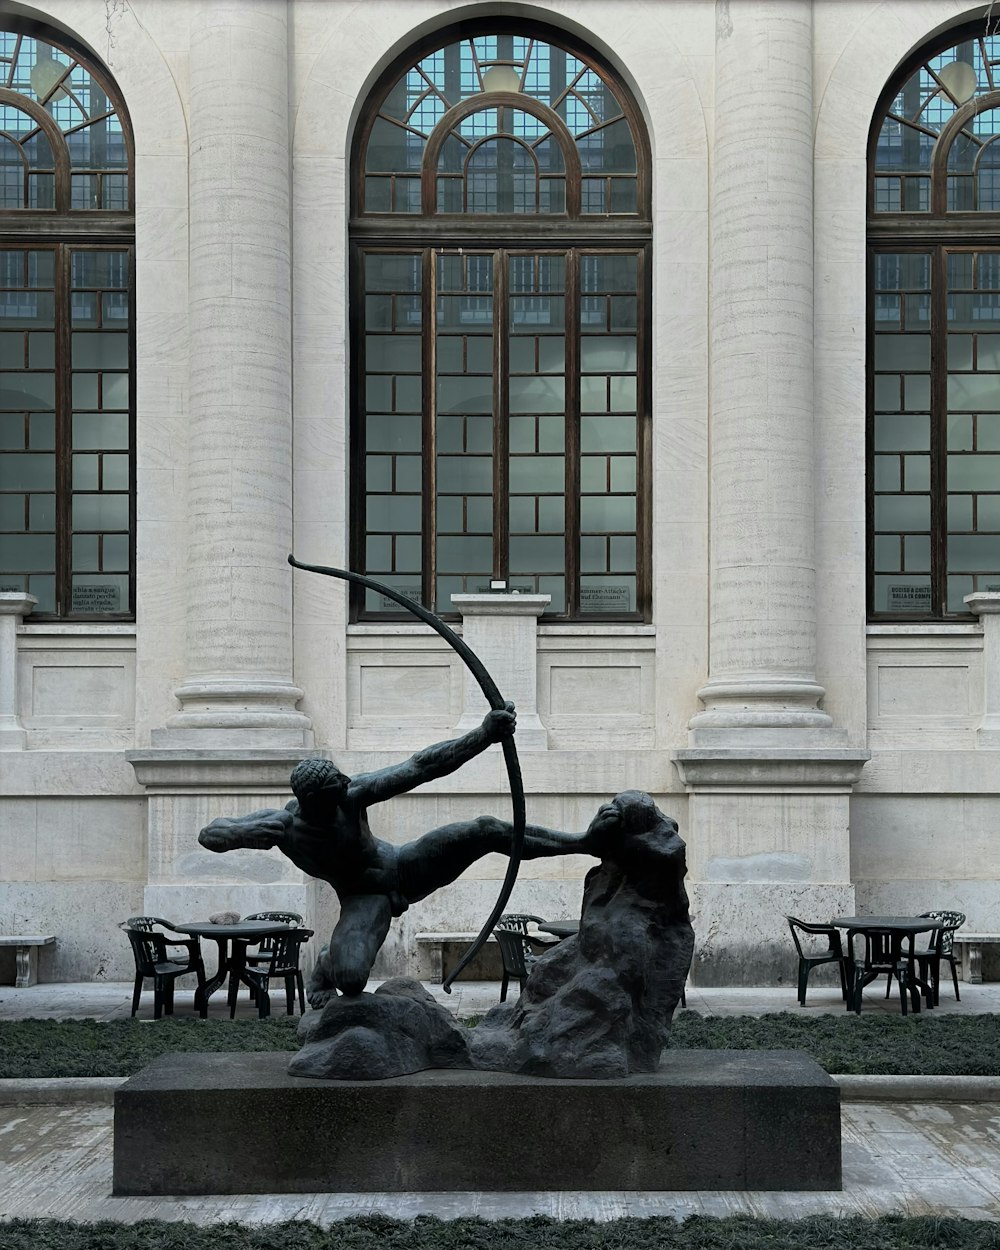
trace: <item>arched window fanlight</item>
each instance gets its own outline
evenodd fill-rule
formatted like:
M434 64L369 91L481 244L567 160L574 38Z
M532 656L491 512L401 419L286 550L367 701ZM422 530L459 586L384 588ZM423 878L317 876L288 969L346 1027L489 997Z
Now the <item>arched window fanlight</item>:
M362 147L364 173L360 208L363 213L550 213L570 216L639 213L639 173L634 125L618 87L597 68L546 39L514 35L487 35L454 41L429 53L387 85Z

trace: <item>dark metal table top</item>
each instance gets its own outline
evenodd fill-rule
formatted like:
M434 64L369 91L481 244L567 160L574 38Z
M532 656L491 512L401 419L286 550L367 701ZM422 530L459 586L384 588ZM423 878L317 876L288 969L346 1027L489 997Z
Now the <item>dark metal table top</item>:
M189 922L173 925L174 929L194 936L221 939L231 938L252 940L287 931L299 927L282 922L268 921L242 921L230 924L214 924L208 921L202 922Z
M537 927L540 932L544 932L562 938L570 937L578 933L579 929L579 921L563 920L537 924Z
M831 923L834 927L852 930L871 930L875 929L915 934L932 931L947 927L947 923L938 919L914 916L849 916L834 918Z

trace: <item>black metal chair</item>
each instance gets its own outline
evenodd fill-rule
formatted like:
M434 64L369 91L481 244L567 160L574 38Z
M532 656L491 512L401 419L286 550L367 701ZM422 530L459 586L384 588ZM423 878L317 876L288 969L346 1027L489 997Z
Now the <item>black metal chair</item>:
M297 990L301 1013L305 1013L305 996L303 979L299 964L301 945L314 935L314 930L299 928L270 936L267 940L270 944L268 961L256 967L248 963L244 971L251 988L252 996L257 1002L259 1018L266 1018L270 1013L269 982L271 978L282 977L285 985L286 1005L286 1015L294 1014L295 995ZM236 997L231 996L230 1018L235 1017Z
M190 973L196 974L198 987L195 996L195 1004L202 1018L207 1018L207 1002L204 995L205 971L197 938L172 938L153 929L154 923L169 928L169 922L153 917L134 917L119 924L130 942L136 968L131 1015L137 1015L144 979L153 979L154 989L154 1020L173 1013L174 984L178 977ZM185 947L188 953L185 959L168 957L167 946Z
M805 1005L808 978L812 969L824 964L837 962L839 970L842 996L848 1002L848 986L845 959L840 932L834 926L813 924L801 920L791 915L785 915L798 956L798 1000L800 1005ZM827 949L808 955L803 947L800 934L825 937L827 941Z
M522 991L524 989L531 967L537 957L536 949L542 953L559 943L544 942L528 935L525 928L519 927L519 921L525 918L515 914L513 918L514 927L508 927L505 922L507 918L503 917L493 932L499 946L503 967L503 975L501 985L500 1001L505 1002L511 976L516 978ZM534 916L526 919L535 920Z
M950 964L956 1001L960 1001L959 986L954 948L955 931L966 921L966 915L962 912L941 910L921 913L922 918L939 920L945 923L945 927L929 935L929 946L925 949L916 951L915 956L919 965L921 978L928 982L932 988L933 1005L938 1005L939 1001L940 962L945 961Z
M872 928L860 931L852 930L848 932L848 976L849 986L848 1009L860 1015L864 987L882 974L887 974L889 987L894 977L898 983L902 1015L907 1015L907 997L911 1000L914 1012L920 1012L920 994L918 985L912 981L910 960L899 954L899 933ZM854 953L855 937L864 941L864 959L856 959Z
M265 911L244 916L243 921L270 921L292 925L301 926L304 918L299 914L287 911ZM274 937L264 937L260 941L256 949L247 953L247 964L256 964L271 962L274 946Z

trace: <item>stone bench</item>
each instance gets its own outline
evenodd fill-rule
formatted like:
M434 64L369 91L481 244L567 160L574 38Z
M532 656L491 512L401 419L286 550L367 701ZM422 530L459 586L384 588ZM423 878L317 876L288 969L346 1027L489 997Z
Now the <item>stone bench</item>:
M421 979L427 970L427 979L434 983L441 984L444 980L444 947L449 944L470 945L478 935L474 932L422 932L415 935L420 966ZM495 944L495 940L491 934L487 941ZM429 966L424 960L429 960Z
M16 973L15 988L28 988L37 983L38 948L56 943L55 935L0 935L0 947L15 947Z
M961 955L961 980L974 984L982 984L982 954L983 946L1000 944L1000 933L982 933L956 932L954 936L954 944L956 956Z

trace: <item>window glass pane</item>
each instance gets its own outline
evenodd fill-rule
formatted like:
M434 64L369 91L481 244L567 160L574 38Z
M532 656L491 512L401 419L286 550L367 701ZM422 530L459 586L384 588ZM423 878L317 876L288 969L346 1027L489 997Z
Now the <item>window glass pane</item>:
M565 540L560 536L536 536L512 535L510 539L510 565L512 573L534 573L559 572L563 570L565 565Z
M875 501L875 526L877 530L928 530L930 523L930 499L926 496L907 496L878 496Z
M35 490L52 491L55 487L55 457L50 454L18 454L0 456L0 490Z
M514 493L528 493L536 491L560 492L565 488L564 461L562 457L548 456L520 457L512 456L510 460L510 490Z
M949 535L947 547L949 572L1000 572L1000 535L985 534L987 535Z
M72 420L72 430L73 444L75 450L96 449L127 449L129 445L128 430L128 418L126 414L120 413L74 412Z
M930 422L928 417L915 415L901 416L881 415L875 417L875 448L879 451L930 451Z
M585 530L610 531L634 531L636 522L636 502L634 497L620 496L583 496L580 502L581 527Z
M55 535L13 534L0 534L0 568L5 572L16 573L54 570L55 565Z
M105 530L109 529L128 530L128 497L123 495L93 494L74 494L72 502L72 523L74 530Z

